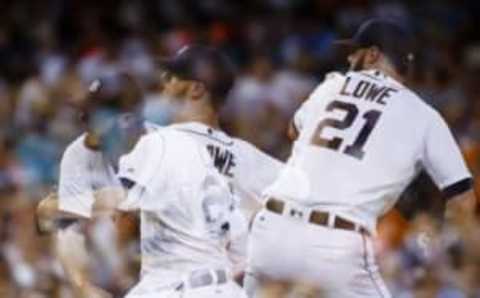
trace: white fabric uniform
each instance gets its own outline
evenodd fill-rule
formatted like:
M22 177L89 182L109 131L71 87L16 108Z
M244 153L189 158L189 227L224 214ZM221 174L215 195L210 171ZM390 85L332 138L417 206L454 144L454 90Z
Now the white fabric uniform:
M210 128L205 125L193 122L173 125L171 126L188 133L197 141L208 149L213 156L217 169L232 183L236 197L260 199L265 188L277 178L283 163L271 157L245 141L231 137L221 131ZM78 138L68 146L63 155L60 168L59 190L59 209L85 217L90 217L94 199L93 193L101 188L120 185L111 164L100 151L91 150L85 146L85 134ZM147 122L146 127L148 132L156 131L159 127Z
M232 195L226 181L217 171L206 149L199 145L188 134L169 128L163 128L154 133L143 136L132 151L120 159L118 177L135 184L128 192L127 198L119 207L124 210L141 210L141 250L142 264L140 282L126 297L244 297L243 291L230 280L222 284L213 284L193 289L189 288L186 281L191 274L200 270L212 270L221 269L231 273L231 266L226 253L226 247L229 240L230 220L234 204Z
M284 200L289 208L304 210L305 217L296 219L264 210L253 223L249 262L251 273L277 279L296 280L306 280L323 287L328 297L385 297L389 296L377 272L370 238L357 232L334 229L307 223L309 213L312 209L326 211L361 225L375 235L376 219L391 208L404 190L422 169L426 170L441 190L458 182L471 177L456 143L442 117L411 91L393 79L378 71L360 71L345 74L331 73L295 114L294 123L300 133L284 170L274 184L266 190L266 196ZM287 244L284 240L284 234L290 235ZM275 244L275 254L270 250ZM330 226L334 220L330 217Z
M89 219L92 215L92 211L95 200L95 193L105 188L121 187L111 162L101 151L89 149L85 144L86 134L83 134L67 146L61 160L58 193L59 209L79 217ZM95 253L88 256L90 258L95 257L95 261L90 264L100 270L93 270L96 272L109 273L95 278L104 281L106 276L113 276L112 273L119 269L123 263L122 257L118 252L116 245L116 230L110 216L103 216L100 218L96 218L96 223L91 233L93 243L95 248ZM58 241L66 246L71 239L62 235L63 231L60 231ZM145 127L148 134L158 129L156 125L146 122ZM83 247L83 242L75 243L78 247Z
M61 160L58 190L59 204L59 209L85 218L90 218L92 214L92 210L95 200L95 193L103 188L110 187L121 186L111 163L101 151L89 149L85 144L86 132L69 144L64 153ZM154 124L149 123L145 123L145 128L148 133L156 131L159 127Z
M273 183L278 176L280 171L283 167L283 163L263 152L251 144L243 140L232 137L221 131L197 122L189 122L171 125L170 127L187 133L208 150L214 160L215 165L221 174L227 178L235 193L238 198L243 199L248 198L260 201L266 188Z
M263 192L266 188L274 182L283 166L283 163L263 152L251 144L240 139L231 137L222 131L210 127L204 124L196 122L190 122L171 125L170 127L189 134L199 144L208 150L214 161L215 166L223 176L227 178L232 190L235 195L237 205L246 219L238 216L234 217L239 221L234 225L240 229L236 232L229 248L229 255L235 266L234 272L240 272L245 270L246 262L246 251L248 231L248 221L253 211L251 205L254 203L250 200L255 200L257 205L261 200Z
M116 186L120 186L115 174L114 170L107 158L99 151L88 148L85 144L86 134L83 134L68 146L63 155L60 166L59 184L58 188L59 206L60 210L87 218L91 218L93 205L95 201L94 193L102 188Z

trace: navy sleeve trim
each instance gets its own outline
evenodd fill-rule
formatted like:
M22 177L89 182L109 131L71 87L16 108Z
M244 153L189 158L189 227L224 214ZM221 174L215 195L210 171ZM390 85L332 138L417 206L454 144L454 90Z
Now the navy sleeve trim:
M66 229L79 222L79 219L67 218L56 219L56 227L61 230Z
M471 178L466 178L450 185L442 190L443 197L447 200L448 200L469 190L473 188L473 179Z
M136 183L133 181L127 178L122 178L124 177L120 178L120 181L122 185L125 189L129 190L133 188L133 185L134 187Z

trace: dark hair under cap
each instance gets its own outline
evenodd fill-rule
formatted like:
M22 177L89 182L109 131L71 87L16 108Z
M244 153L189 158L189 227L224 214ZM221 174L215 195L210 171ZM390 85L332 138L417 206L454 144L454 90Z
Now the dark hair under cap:
M408 71L409 65L414 61L413 42L413 36L406 28L391 20L378 18L374 18L363 23L352 38L336 41L335 44L353 49L366 48L376 46L388 57L397 69L399 73L404 74Z

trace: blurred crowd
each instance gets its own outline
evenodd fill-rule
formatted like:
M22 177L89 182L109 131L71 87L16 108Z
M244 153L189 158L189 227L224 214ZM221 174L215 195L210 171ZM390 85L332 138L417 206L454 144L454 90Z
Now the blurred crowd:
M159 57L171 54L185 45L193 43L209 44L222 49L235 61L238 77L222 116L223 127L231 134L246 139L272 155L284 160L289 155L290 143L286 136L286 128L295 110L329 71L346 71L346 56L331 46L334 39L351 35L361 22L372 16L393 18L416 34L416 66L409 75L409 85L446 118L459 142L474 176L480 175L480 31L480 2L472 0L377 1L359 0L255 0L232 1L220 0L143 0L133 1L47 0L39 1L1 1L0 28L0 297L72 297L61 270L52 253L52 237L37 235L33 216L36 203L56 186L60 157L67 144L81 134L83 129L77 113L89 84L98 77L112 76L126 69L139 79L145 92L145 118L163 126L171 121L170 109L163 104L155 61ZM462 231L441 224L437 216L442 211L441 200L426 179L421 179L402 199L402 215L393 212L382 221L377 248L386 281L395 297L480 297L480 233L474 226ZM266 297L309 297L307 293L288 285L276 285ZM120 282L107 270L99 269L97 282L113 289ZM103 262L114 264L119 261L107 257Z

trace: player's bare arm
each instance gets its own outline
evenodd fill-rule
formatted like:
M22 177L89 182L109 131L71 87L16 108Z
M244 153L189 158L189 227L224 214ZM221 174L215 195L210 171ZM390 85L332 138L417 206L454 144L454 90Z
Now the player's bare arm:
M52 193L49 194L37 204L36 213L35 212L37 227L39 232L43 234L52 233L58 230L58 228L68 222L78 220L78 215L68 212L60 210L58 206L59 202L57 193Z
M74 290L76 297L80 298L101 297L101 298L112 297L109 293L95 285L91 282L90 273L89 255L86 243L88 235L87 231L89 225L95 224L97 218L113 215L116 203L119 198L119 189L113 187L97 191L94 195L97 198L94 207L91 218L86 218L70 213L53 209L59 205L55 198L50 198L42 204L44 214L48 214L47 219L55 222L55 228L57 231L57 238L56 253Z
M88 255L85 243L86 239L85 235L81 232L88 223L88 219L76 217L72 214L68 214L58 209L58 198L56 193L51 193L39 202L36 212L38 230L42 233L50 233L57 232L56 237L57 242L56 249L57 256L63 266L67 277L70 282L76 297L80 298L87 297L112 297L108 293L96 287L89 282L88 261Z
M460 194L456 195L448 200L446 204L446 212L445 217L449 222L462 224L463 223L470 223L475 218L476 202L476 196L474 191L475 190L471 189L467 191Z
M109 187L95 192L95 201L91 218L84 218L70 213L57 210L53 211L56 202L53 198L43 204L49 212L47 219L55 221L55 228L57 231L57 242L56 249L57 255L74 290L76 297L80 298L101 297L113 297L109 293L95 285L91 282L90 273L89 255L86 243L88 236L88 226L96 224L96 219L110 216L118 228L117 233L120 248L122 243L126 243L133 238L138 236L138 219L135 213L117 211L118 204L123 200L124 190L118 187ZM131 281L128 280L124 283L130 285ZM118 275L123 278L125 275L121 273ZM122 268L120 271L124 272L127 268Z
M119 242L126 242L136 236L136 230L138 226L137 216L131 212L121 212L117 211L118 204L122 201L124 192L121 188L115 187L109 187L95 192L94 196L96 197L91 218L84 218L66 212L58 211L52 216L56 219L57 237L57 255L77 296L75 296L80 298L101 297L112 297L109 293L95 285L91 281L89 267L89 256L86 244L88 236L88 226L96 224L96 219L111 216L117 226L118 238Z
M295 141L298 137L299 134L297 128L296 129L294 122L292 121L294 120L290 121L287 132L287 135L290 140L291 141Z
M50 193L38 203L35 214L36 218L37 229L39 233L44 234L53 232L55 229L55 218L58 212L58 198L56 193Z
M50 233L56 231L58 227L67 221L75 220L79 220L79 216L75 214L59 210L58 205L58 195L52 192L38 203L36 211L36 218L38 229L40 233ZM115 207L121 199L121 189L111 187L113 188L104 189L95 193L95 196L99 198L97 203L95 203L93 217L99 217L108 213L114 215L115 211Z
M139 226L140 220L138 212L117 211L114 215L113 218L115 225L117 228L117 237L120 247L124 247L133 240L138 239L139 235Z
M69 219L70 223L65 226L60 228L57 233L57 237L56 250L57 256L61 263L70 282L76 297L81 298L104 298L113 297L111 294L96 286L90 281L89 262L88 253L86 247L86 237L83 231L89 220L79 218L76 220Z
M101 216L108 215L114 216L120 203L126 199L126 190L121 187L108 187L95 192L95 201L93 205L93 217L97 217Z

